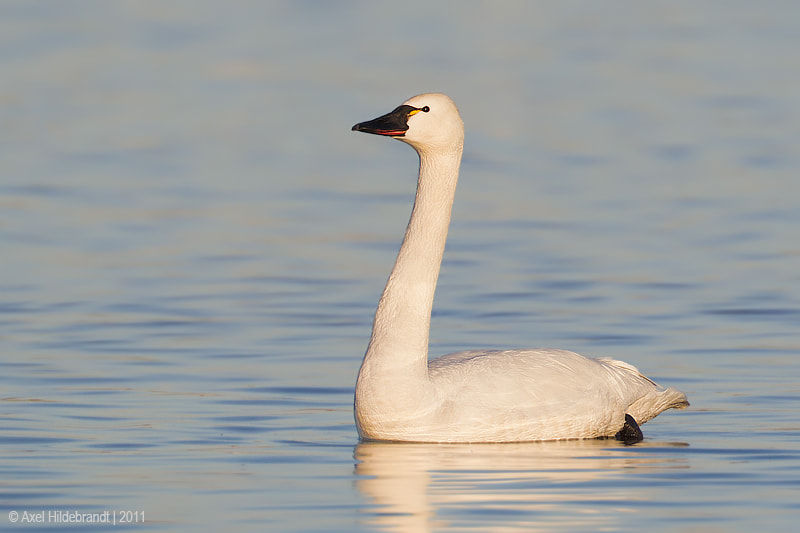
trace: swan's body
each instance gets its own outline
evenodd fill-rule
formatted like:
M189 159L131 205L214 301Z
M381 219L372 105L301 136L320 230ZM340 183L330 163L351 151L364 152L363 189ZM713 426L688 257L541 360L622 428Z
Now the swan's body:
M400 251L377 308L371 339L360 370L355 391L355 418L360 438L367 440L434 442L501 442L610 437L627 427L626 413L642 424L667 409L687 407L686 396L678 390L661 388L628 363L607 359L589 359L569 351L544 349L497 351L473 351L450 354L428 361L428 340L432 305L447 234L463 148L463 124L455 104L444 94L424 94L412 98L389 114L354 126L353 130L394 137L411 145L419 153L420 167L415 203Z

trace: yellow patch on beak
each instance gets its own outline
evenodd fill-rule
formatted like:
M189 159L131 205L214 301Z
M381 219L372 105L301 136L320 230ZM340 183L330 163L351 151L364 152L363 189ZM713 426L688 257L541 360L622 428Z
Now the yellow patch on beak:
M408 117L412 116L420 112L422 110L418 109L413 109L415 110L410 111Z

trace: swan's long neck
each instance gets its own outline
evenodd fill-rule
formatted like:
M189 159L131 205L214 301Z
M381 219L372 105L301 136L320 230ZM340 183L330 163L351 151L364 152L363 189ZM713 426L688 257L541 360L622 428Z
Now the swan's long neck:
M394 392L413 394L413 388L423 386L428 381L427 366L428 345L431 313L437 281L443 256L462 154L462 145L459 143L448 150L431 153L419 150L420 166L415 203L398 256L377 308L371 338L359 378L365 373L372 379L379 379Z

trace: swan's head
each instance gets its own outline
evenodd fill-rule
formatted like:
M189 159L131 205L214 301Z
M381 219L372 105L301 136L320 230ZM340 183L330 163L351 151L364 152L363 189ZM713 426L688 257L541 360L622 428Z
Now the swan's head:
M407 143L418 151L462 149L464 133L463 123L455 103L447 96L440 93L430 93L415 96L408 100L391 112L373 120L353 125L352 130L392 137Z

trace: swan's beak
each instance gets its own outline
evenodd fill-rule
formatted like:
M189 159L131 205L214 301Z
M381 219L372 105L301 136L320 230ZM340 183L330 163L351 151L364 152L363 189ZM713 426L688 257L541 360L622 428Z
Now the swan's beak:
M410 115L420 110L408 105L401 105L390 113L369 121L356 124L352 128L353 131L360 131L379 135L397 137L402 137L409 128L407 123Z

